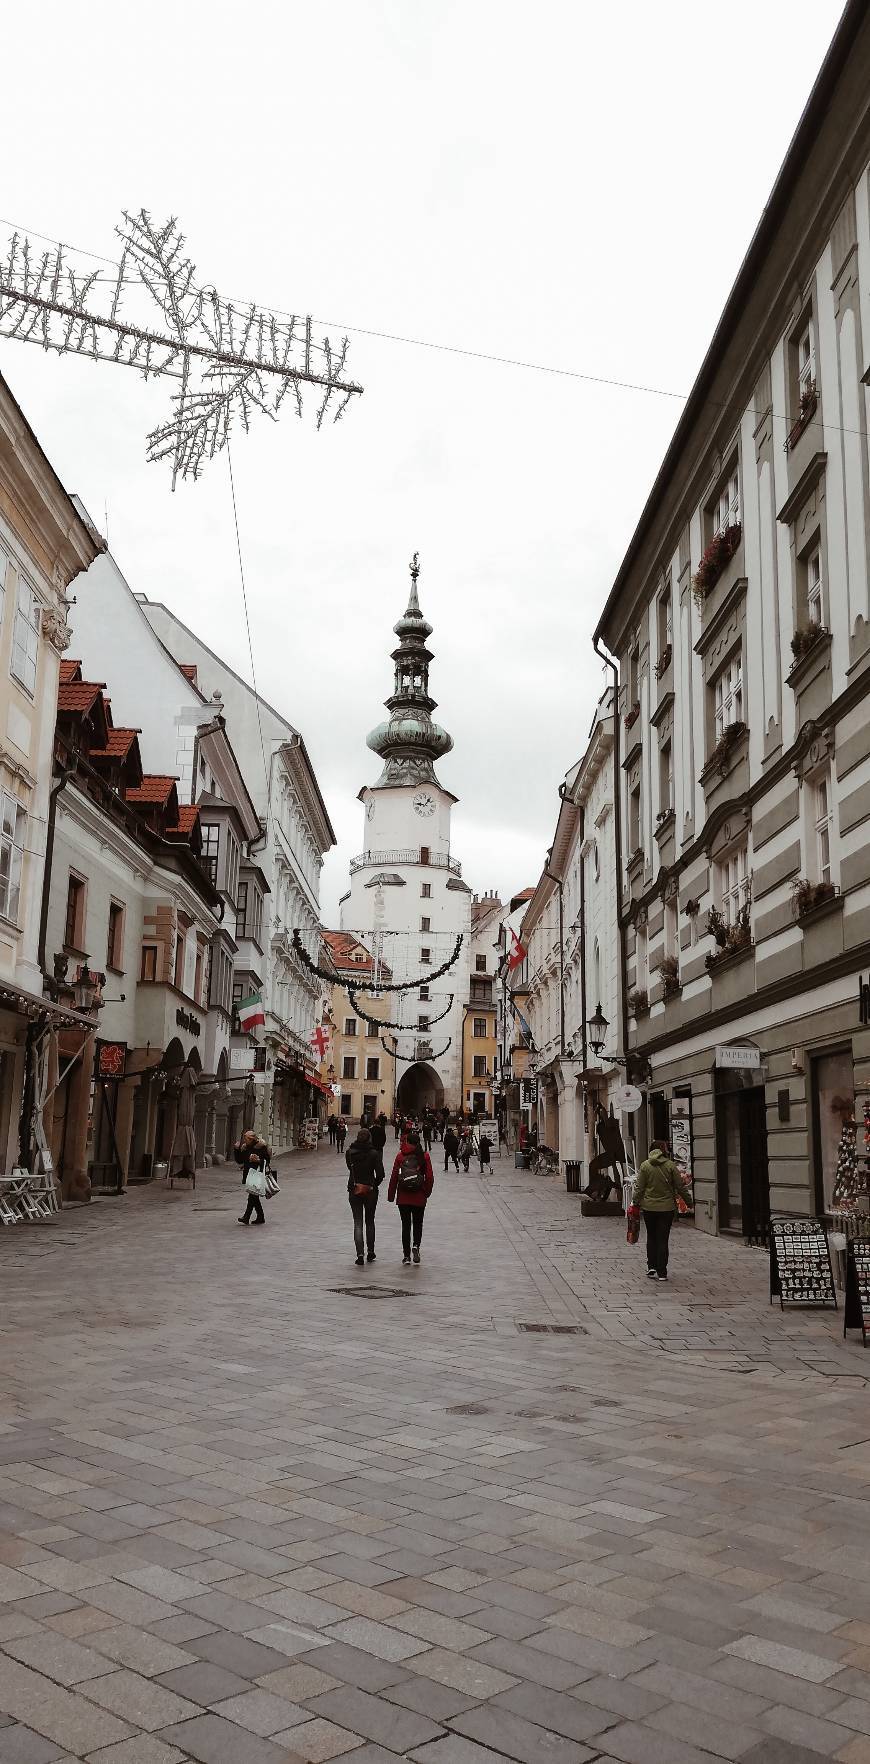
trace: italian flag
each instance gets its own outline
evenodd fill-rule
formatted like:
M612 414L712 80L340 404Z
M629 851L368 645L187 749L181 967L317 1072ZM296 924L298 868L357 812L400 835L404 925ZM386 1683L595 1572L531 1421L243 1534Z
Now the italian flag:
M265 1025L265 1016L261 993L257 991L239 1002L236 1008L241 1030L245 1033L250 1033L257 1025Z

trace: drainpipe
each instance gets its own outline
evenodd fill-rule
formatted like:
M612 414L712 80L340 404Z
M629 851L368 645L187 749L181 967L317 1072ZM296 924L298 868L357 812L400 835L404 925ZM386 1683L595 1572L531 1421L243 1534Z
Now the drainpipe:
M619 783L620 759L619 678L617 662L603 650L597 634L593 641L593 649L612 674L614 738L613 745L614 794L615 800L614 851L615 889L617 923L619 942L619 963L620 981L618 995L617 1048L623 1046L628 1057L627 1037L628 1007L626 937L626 920L622 910L622 801Z
M580 869L580 950L581 962L580 973L581 995L581 1043L582 1067L584 1075L587 1067L587 1029L586 954L586 902L585 879L585 860L581 856ZM581 806L581 817L580 838L581 848L585 840L585 806Z

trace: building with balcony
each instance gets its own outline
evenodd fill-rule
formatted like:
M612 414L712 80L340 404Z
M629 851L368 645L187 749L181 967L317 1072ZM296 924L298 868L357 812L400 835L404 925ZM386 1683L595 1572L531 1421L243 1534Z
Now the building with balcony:
M870 964L870 576L870 13L852 0L844 13L602 613L595 636L617 659L619 700L614 742L621 820L620 928L627 971L628 1042L648 1068L647 1108L639 1118L640 1139L669 1134L677 1115L694 1177L696 1221L702 1228L763 1238L771 1211L828 1215L834 1206L838 1147L870 1126L870 1033L861 982Z
M329 1046L320 1065L320 1079L333 1090L330 1112L342 1115L351 1128L364 1119L370 1122L382 1113L390 1120L395 1111L395 1032L378 1025L395 1016L396 996L374 989L374 960L367 946L347 933L327 930L322 933L326 965L333 964L338 977L329 997L324 1000L324 1020L330 1031ZM390 969L382 962L378 978L382 981L391 979Z
M433 629L419 609L418 564L414 557L408 606L394 628L399 641L392 653L395 689L385 703L391 715L370 733L367 745L384 761L377 781L359 792L365 815L365 850L351 862L350 886L341 903L341 928L372 951L375 984L381 963L388 963L395 981L415 981L409 989L391 996L398 1028L396 1105L405 1113L420 1114L426 1107L460 1109L463 1097L463 1023L467 1003L471 933L471 893L450 850L450 817L456 798L439 782L434 765L452 749L452 739L431 718L436 702L429 696L430 637Z

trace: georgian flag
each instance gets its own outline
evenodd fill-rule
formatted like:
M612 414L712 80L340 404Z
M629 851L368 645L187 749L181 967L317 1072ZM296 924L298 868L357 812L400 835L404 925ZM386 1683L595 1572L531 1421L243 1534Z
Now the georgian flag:
M242 1033L250 1033L257 1025L265 1025L265 1016L261 993L257 992L238 1002L236 1010Z
M324 1022L315 1029L309 1039L319 1061L323 1061L329 1048L330 1036L329 1025Z

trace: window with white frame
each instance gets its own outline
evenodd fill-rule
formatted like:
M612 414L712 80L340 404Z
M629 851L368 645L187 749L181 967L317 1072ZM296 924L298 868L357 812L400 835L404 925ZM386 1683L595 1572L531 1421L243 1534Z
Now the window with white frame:
M816 880L825 883L831 882L831 837L832 821L830 779L830 771L826 770L816 778L813 787L813 807L815 834Z
M821 553L820 546L816 545L806 559L806 587L808 623L812 626L821 626L823 622Z
M673 633L672 614L672 604L670 580L669 579L659 595L657 604L658 648L660 657L672 644Z
M3 791L0 806L0 914L15 924L18 920L21 877L27 819L26 811L14 795Z
M712 524L714 536L725 531L728 527L739 524L740 518L739 473L736 464L724 482L712 508Z
M800 399L810 394L815 387L816 379L816 362L813 318L809 316L798 334L796 347L797 351L798 386Z
M671 958L678 956L677 897L670 897L664 903L664 953L666 957Z
M659 812L662 819L674 808L672 742L668 740L661 745L659 752Z
M739 650L720 672L714 683L714 733L717 742L728 727L743 721L743 699L742 656Z
M639 924L636 929L635 966L635 986L638 991L645 991L648 986L648 940L647 925Z
M720 907L725 922L730 926L735 926L738 922L741 911L748 905L750 897L750 882L748 864L748 846L742 843L720 862L718 872Z
M640 784L638 783L631 789L629 797L628 830L629 859L639 850L641 841L641 797Z
M25 578L19 576L10 668L12 675L32 697L35 690L40 620L40 602Z

